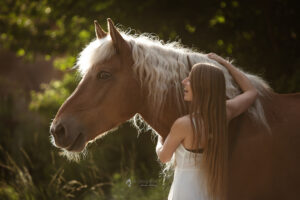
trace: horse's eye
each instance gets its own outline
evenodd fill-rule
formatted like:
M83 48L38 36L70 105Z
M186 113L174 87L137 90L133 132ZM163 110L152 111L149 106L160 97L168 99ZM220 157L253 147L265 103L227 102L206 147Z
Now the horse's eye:
M112 76L109 72L101 71L102 72L98 72L97 77L99 79L105 80L106 79L110 78Z

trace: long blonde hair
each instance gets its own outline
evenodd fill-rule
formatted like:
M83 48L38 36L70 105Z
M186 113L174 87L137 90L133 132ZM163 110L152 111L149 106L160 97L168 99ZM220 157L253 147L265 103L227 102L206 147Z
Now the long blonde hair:
M190 107L190 117L192 121L192 125L195 145L199 148L201 147L201 142L205 143L203 155L204 159L202 164L206 172L208 195L213 199L225 199L226 197L227 184L228 146L228 137L226 109L226 91L224 73L219 69L209 64L195 64L192 69L190 77L191 86L193 97Z

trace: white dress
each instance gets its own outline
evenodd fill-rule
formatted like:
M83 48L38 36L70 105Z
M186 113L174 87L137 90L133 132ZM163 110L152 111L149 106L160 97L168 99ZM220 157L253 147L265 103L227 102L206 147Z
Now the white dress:
M206 191L205 174L198 161L200 161L204 158L202 153L195 153L189 151L185 149L183 145L180 143L173 156L175 156L175 167L174 176L170 191L168 196L168 200L208 200ZM195 166L195 160L194 155L196 154L197 164Z

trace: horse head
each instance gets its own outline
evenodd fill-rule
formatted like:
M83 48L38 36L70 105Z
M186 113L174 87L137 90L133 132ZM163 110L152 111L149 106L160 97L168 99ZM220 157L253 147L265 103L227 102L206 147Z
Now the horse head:
M88 142L92 140L128 120L138 112L142 104L140 84L133 74L131 67L134 63L132 58L130 45L121 35L113 24L112 20L107 19L109 32L105 32L95 20L95 30L97 39L89 44L81 53L77 63L82 73L82 79L75 90L59 109L51 125L50 130L56 146L71 152L79 152L83 150ZM110 42L102 42L105 40L110 40Z

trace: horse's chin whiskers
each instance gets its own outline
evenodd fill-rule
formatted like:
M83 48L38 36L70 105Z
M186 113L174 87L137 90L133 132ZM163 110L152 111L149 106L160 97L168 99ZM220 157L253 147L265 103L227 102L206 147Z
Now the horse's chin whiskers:
M61 153L60 151L59 155L65 157L70 161L79 162L81 159L86 157L87 153L87 149L86 147L82 150L84 151L78 152L70 152L65 149L61 149Z
M55 143L55 139L54 139L53 135L50 135L50 141L51 143L54 147L59 148Z

